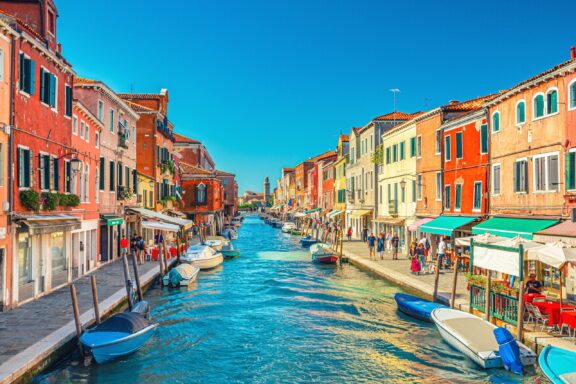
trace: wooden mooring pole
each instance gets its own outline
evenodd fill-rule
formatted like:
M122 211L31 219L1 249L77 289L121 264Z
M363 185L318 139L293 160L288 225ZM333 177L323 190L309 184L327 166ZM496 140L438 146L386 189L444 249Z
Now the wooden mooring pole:
M95 316L95 318L96 324L100 324L100 320L99 301L97 287L96 277L95 275L91 275L91 282L93 301Z
M140 279L139 268L136 256L136 252L132 252L132 256L133 266L135 278L138 300L141 301L143 300L143 295L141 287Z
M440 274L441 260L440 256L437 253L436 258L437 256L434 284L433 298L433 302L436 302L438 295L439 278Z
M80 341L80 338L82 334L82 327L81 323L77 297L75 285L71 283L70 288L70 292L72 301L76 332L78 341L78 345L81 357L82 359L84 356L84 352L83 347Z
M450 300L450 304L451 308L455 308L456 292L457 287L458 269L459 262L460 258L456 255L455 256L454 274L453 278L451 294ZM453 247L454 251L455 253L455 249Z
M123 262L123 267L125 280L126 290L127 293L129 310L132 311L133 307L132 294L132 284L130 279L129 268L128 264L127 255L122 256Z
M487 274L485 290L485 320L489 322L490 320L490 296L491 278L491 274L489 270L487 270Z

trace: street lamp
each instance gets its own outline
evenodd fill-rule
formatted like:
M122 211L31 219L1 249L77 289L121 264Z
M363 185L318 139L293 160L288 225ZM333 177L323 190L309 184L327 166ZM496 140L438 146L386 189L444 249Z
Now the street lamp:
M71 170L75 173L79 172L82 166L82 162L77 158L74 158L70 160L70 162Z
M406 182L405 179L402 179L399 184L400 184L400 185L403 190L406 186Z

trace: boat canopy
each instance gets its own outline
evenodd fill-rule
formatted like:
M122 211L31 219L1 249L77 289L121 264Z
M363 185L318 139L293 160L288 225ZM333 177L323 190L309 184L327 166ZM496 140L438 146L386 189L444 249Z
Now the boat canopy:
M519 218L510 218L494 217L475 226L472 230L472 234L477 234L490 233L494 235L510 238L518 236L531 240L533 239L533 234L558 223L558 220L529 219Z
M150 324L143 316L138 313L130 312L125 312L114 315L90 331L93 332L119 332L133 334L149 326Z
M467 216L441 216L420 226L420 231L422 232L440 235L452 236L453 231L458 228L470 223L478 218L477 217Z

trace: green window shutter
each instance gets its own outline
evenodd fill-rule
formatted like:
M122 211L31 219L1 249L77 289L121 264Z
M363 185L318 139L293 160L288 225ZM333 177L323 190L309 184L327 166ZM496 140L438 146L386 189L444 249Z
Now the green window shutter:
M403 140L400 144L400 160L404 160L405 158L405 143Z
M387 147L386 150L386 164L389 164L390 162L390 147Z
M481 126L481 153L487 153L488 151L488 126L485 124Z
M576 189L575 171L576 159L576 152L570 152L566 154L566 190L572 190Z
M70 86L66 86L65 88L66 98L66 105L65 110L66 116L71 116L72 114L72 89Z
M110 191L114 191L115 189L115 165L114 161L110 161L109 166L109 189Z
M576 82L574 82L570 87L570 108L575 108L576 106Z
M42 68L40 68L40 97L41 101L45 102L46 100L45 96L46 92L46 86L44 69Z
M24 182L25 182L24 186L27 187L32 187L31 183L33 175L33 167L32 160L33 162L32 154L30 150L26 150L24 151L25 171L25 175L24 173L25 178Z
M23 91L25 90L25 57L23 53L19 53L19 89Z
M49 75L50 82L50 86L49 103L50 106L55 107L56 105L56 77L52 74Z
M416 154L416 139L417 138L413 137L410 140L410 157L414 157Z
M520 186L519 167L519 162L516 162L514 165L513 175L514 185L514 192L519 192L520 190Z
M29 58L28 63L28 68L29 72L28 75L29 79L28 92L31 96L35 94L35 62Z
M65 192L70 193L71 191L71 163L68 161L66 161L65 164Z
M445 186L445 208L449 210L451 206L451 190L450 186Z
M544 114L544 99L542 95L539 95L535 98L534 103L535 117L542 117Z
M99 167L100 171L99 184L99 188L100 190L104 190L105 188L105 161L104 157L100 157L100 165Z
M517 106L517 113L516 120L518 124L524 123L525 121L525 104L522 100Z
M553 91L547 94L547 96L548 112L549 114L558 112L557 111L557 91Z
M414 180L412 180L412 202L416 202L416 181Z
M498 132L500 129L500 114L501 113L497 112L493 114L492 119L492 131L494 132Z
M451 158L451 145L450 136L446 136L445 139L445 158L448 162Z
M463 156L463 133L461 132L457 132L456 135L456 157L458 158L462 158Z

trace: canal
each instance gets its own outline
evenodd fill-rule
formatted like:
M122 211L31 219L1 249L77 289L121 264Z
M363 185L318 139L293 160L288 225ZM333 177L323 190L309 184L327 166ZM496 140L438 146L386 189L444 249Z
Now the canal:
M393 297L399 288L351 266L339 268L311 264L308 252L298 246L298 237L284 234L253 216L244 220L236 246L241 249L241 256L212 271L202 272L196 285L187 290L173 290L155 287L146 294L152 306L154 319L160 323L159 332L151 342L135 354L123 360L99 366L81 367L69 359L36 379L38 383L344 383L488 383L507 383L522 382L520 378L502 370L484 371L444 343L434 327L397 313ZM524 382L535 382L534 371Z

